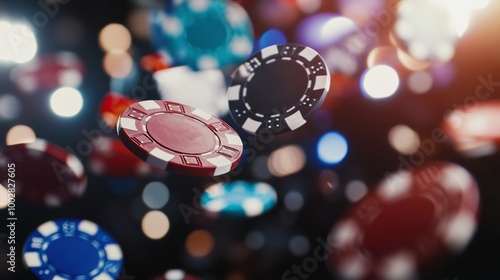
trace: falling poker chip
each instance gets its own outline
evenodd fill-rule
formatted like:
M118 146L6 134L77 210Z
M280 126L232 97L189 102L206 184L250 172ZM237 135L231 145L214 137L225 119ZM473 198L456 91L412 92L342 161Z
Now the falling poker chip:
M221 117L226 115L229 110L226 95L227 86L223 71L216 69L194 71L190 68L186 66L180 66L158 71L153 74L161 99L184 104L201 109L213 115Z
M276 191L268 183L258 182L234 181L236 182L214 184L206 189L201 198L201 204L207 211L222 214L220 215L239 217L253 217L258 216L272 209L276 203L277 199Z
M74 200L82 196L86 188L87 177L84 171L83 165L77 157L58 146L41 139L36 139L34 142L26 144L18 144L5 147L0 154L0 173L7 174L7 163L15 163L16 176L15 180L16 186L16 194L28 201L44 204L53 207L57 207ZM2 177L2 183L7 186L8 177Z
M422 269L427 268L444 258L460 252L467 246L476 229L479 204L479 193L477 184L469 172L456 164L444 162L433 162L417 168L410 172L401 171L387 178L360 200L333 228L328 239L331 246L336 248L327 261L336 273L344 279L414 279Z
M117 128L120 138L127 148L144 161L162 170L193 176L217 176L227 173L236 168L241 158L243 147L241 138L228 124L214 116L200 109L177 103L158 100L149 100L133 104L123 112L118 121Z
M123 255L120 247L114 240L112 236L95 223L87 220L65 219L58 219L60 220L49 221L41 225L29 235L24 245L23 252L23 259L25 266L29 268L35 276L42 280L65 279L97 280L98 279L117 279L121 270L123 259Z
M151 25L153 37L153 44L157 47L165 62L171 65L187 65L196 70L219 68L229 65L242 63L251 53L253 44L253 33L251 21L245 10L236 2L220 0L181 0L174 1L173 5L168 11L156 10L151 14Z
M283 133L298 129L306 123L316 110L320 108L330 88L330 74L321 56L314 50L306 46L295 44L286 44L282 45L274 45L263 49L251 57L236 70L227 92L230 113L235 122L239 124L244 130L251 134L258 134L262 132Z

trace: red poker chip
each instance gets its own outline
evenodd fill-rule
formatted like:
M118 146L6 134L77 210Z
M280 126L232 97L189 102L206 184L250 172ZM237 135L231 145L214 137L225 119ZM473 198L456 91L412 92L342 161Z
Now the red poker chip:
M167 271L163 274L155 277L153 280L200 280L200 278L192 275L188 274L182 270L178 269L172 269Z
M93 149L87 160L88 169L94 174L115 177L128 177L143 176L155 173L164 172L146 163L130 152L119 139L117 139L106 137L101 137L96 140L92 141L92 145Z
M6 177L8 164L15 163L15 177L10 179L15 181L16 194L30 202L42 203L48 206L55 207L74 200L82 195L85 191L87 178L82 164L78 158L60 147L40 139L38 139L31 143L7 146L0 155L2 182L6 187L9 178Z
M477 185L470 173L460 166L451 163L435 162L415 169L411 172L399 172L384 180L374 189L369 192L332 230L329 237L329 243L333 249L328 261L336 272L346 279L413 279L420 270L460 251L469 243L476 229L479 203L479 194Z
M463 107L455 110L446 117L443 123L443 127L453 138L462 139L472 138L484 140L491 140L500 142L500 127L497 122L500 118L500 101L496 100L492 101L487 101L479 103L474 106Z
M119 117L123 111L131 105L138 101L130 98L129 98L117 93L110 92L105 95L101 102L100 106L100 110L101 116L104 121L107 125L111 127L115 127L117 123Z
M141 58L140 63L141 67L145 70L151 73L154 73L160 70L162 70L166 69L170 67L167 63L164 62L160 55L156 53L152 53Z
M117 126L119 135L122 141L133 153L146 162L160 169L186 175L199 176L215 176L227 173L235 168L238 164L242 154L243 146L240 137L228 124L216 117L211 115L200 109L177 103L155 100L137 102L125 110L119 118Z
M43 56L35 59L27 63L16 66L12 71L10 76L11 80L20 91L24 93L33 93L39 91L45 91L52 90L56 88L64 86L77 87L82 83L85 70L84 64L75 54L68 52L59 52L59 53Z

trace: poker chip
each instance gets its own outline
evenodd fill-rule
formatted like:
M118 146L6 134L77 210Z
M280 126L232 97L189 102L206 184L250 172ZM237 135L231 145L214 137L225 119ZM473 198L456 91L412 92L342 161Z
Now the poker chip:
M161 171L146 163L130 152L119 139L105 137L101 137L92 141L92 151L88 157L87 164L89 171L95 174L100 175L114 177L130 177L143 176L158 173Z
M253 33L251 21L245 10L238 4L232 1L216 0L180 0L174 2L172 8L167 12L160 10L153 11L151 19L153 39L153 44L159 47L159 52L167 64L174 65L187 65L196 70L219 68L229 65L238 64L245 60L251 53L253 45Z
M1 170L2 174L7 174L7 163L15 163L16 169L16 194L25 199L32 202L41 203L52 207L56 207L80 197L85 192L87 178L82 164L78 158L60 147L41 139L38 139L31 143L7 146L0 154ZM3 177L3 183L6 183L8 178Z
M242 141L237 133L226 123L200 109L177 103L154 100L149 100L133 104L123 112L119 119L117 126L118 133L125 146L144 161L160 169L186 175L199 176L215 176L227 173L238 165L243 149Z
M285 44L267 47L255 54L236 70L227 92L231 116L247 133L256 134L265 131L276 133L282 133L295 130L304 125L306 121L322 104L329 90L330 84L330 74L321 56L314 50L305 46L294 44Z
M84 64L75 54L68 52L60 52L58 53L52 54L36 58L29 62L24 64L21 64L12 69L10 76L11 80L18 89L23 93L30 94L39 91L48 91L62 86L77 87L82 83L85 70Z
M136 100L132 99L116 93L110 92L105 95L101 102L100 106L100 110L101 116L104 122L110 127L115 127L117 123L119 117L123 111L131 105L137 102Z
M329 257L328 262L343 279L414 279L420 270L427 268L464 249L471 239L476 229L479 200L478 186L469 172L455 164L443 162L434 162L419 167L410 172L402 171L384 179L377 188L373 189L346 214L334 227L329 237L329 243L334 249Z
M98 280L111 279L117 279L121 270L123 259L121 248L116 242L111 235L94 223L87 220L64 219L45 222L29 235L24 245L23 252L23 259L25 264L40 280L67 279L79 279L83 280L92 279Z
M500 129L497 121L500 117L500 101L496 100L491 100L478 103L473 106L466 106L456 109L446 116L442 125L446 132L456 140L465 139L473 139L494 141L500 143Z
M170 269L163 274L154 278L154 280L200 280L200 278L189 274L184 271L180 269Z
M201 197L201 201L200 202L203 208L210 212L218 213L222 215L241 217L253 217L258 216L268 211L273 208L277 201L277 195L273 187L266 183L260 182L235 181L235 182L215 184L207 188Z
M229 110L226 94L227 86L224 74L219 69L214 69L195 71L186 66L179 66L155 72L153 76L157 86L161 99L168 101L176 102L201 109L213 115L221 117L227 114Z

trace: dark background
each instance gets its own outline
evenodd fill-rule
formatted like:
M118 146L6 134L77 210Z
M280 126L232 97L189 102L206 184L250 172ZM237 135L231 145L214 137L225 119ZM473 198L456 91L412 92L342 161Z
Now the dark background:
M456 55L452 62L456 74L451 84L445 87L435 87L426 95L415 95L402 88L391 98L380 100L368 100L357 92L331 92L325 106L331 113L327 125L319 126L313 122L296 132L277 137L259 153L265 155L286 144L294 143L302 146L307 154L308 164L300 173L284 178L273 178L267 181L276 187L279 199L278 204L272 211L258 218L246 219L213 219L203 214L191 216L191 223L186 224L178 208L181 204L192 205L194 195L193 188L201 189L212 180L170 174L154 178L116 179L90 175L87 190L83 197L75 202L56 209L17 201L17 270L15 278L4 269L7 246L5 238L0 244L0 279L31 279L32 274L21 266L22 244L29 233L45 221L63 217L85 218L95 222L111 233L122 246L125 258L124 265L125 273L138 279L147 279L170 268L181 268L209 279L241 279L229 276L234 273L244 275L246 279L280 279L283 272L312 254L317 237L325 238L335 222L350 205L343 192L346 183L354 179L362 180L371 187L387 172L396 170L399 164L398 155L388 144L387 133L395 124L405 124L417 131L422 139L430 138L432 129L439 127L444 113L463 103L465 98L473 93L478 83L477 77L493 74L495 82L500 80L500 2L492 0L492 4L475 18L474 23L457 45ZM101 99L110 89L110 79L102 69L103 52L97 43L98 33L106 24L114 22L126 24L127 15L138 5L130 1L116 0L87 1L71 0L66 5L60 5L60 13L48 19L48 24L35 30L39 45L38 54L69 50L79 55L85 62L88 70L81 88L85 104L83 110L77 117L65 119L56 117L47 106L48 94L25 96L19 95L23 105L23 113L17 120L0 123L0 137L4 137L8 129L17 124L30 125L39 137L62 146L75 148L85 137L84 131L97 130L100 119L98 108ZM498 154L476 159L467 159L456 153L449 142L436 146L437 151L425 160L441 159L455 162L467 168L477 180L481 194L481 209L478 232L462 255L446 260L421 276L425 279L500 279L500 224L498 216L500 212L500 158ZM149 210L140 201L142 186L154 179L163 180L169 187L171 199L162 210L170 218L171 228L166 237L158 241L149 240L141 233L140 218ZM329 130L336 130L344 134L349 142L349 153L344 162L336 166L327 166L320 163L314 150L318 137ZM184 244L185 236L194 229L207 229L215 235L215 249L208 257L196 260L185 253ZM0 0L0 18L23 19L30 21L35 13L42 10L37 1ZM75 30L82 37L77 44L65 44L57 31L62 21L72 19L80 23L82 28ZM305 197L305 207L298 213L287 212L282 200L284 194L291 189L299 190ZM288 249L288 239L297 234L303 234L309 239L311 251L303 257L293 257ZM318 178L322 170L334 170L339 176L337 192L328 194L320 192ZM245 237L251 230L261 230L267 238L263 249L252 251L245 248ZM272 26L260 21L255 3L262 1L247 1L257 37ZM153 50L149 42L135 38L131 52L136 61ZM0 92L17 92L8 77L10 67L1 65L0 70ZM308 279L333 279L324 264L320 262L319 269ZM250 166L242 160L243 172L233 179L254 179ZM327 12L338 12L336 2L324 0L321 10ZM282 28L292 43L295 24ZM119 196L111 186L122 186L129 191ZM153 99L159 97L155 91L150 91L146 99ZM382 43L387 41L387 32L383 31L379 39ZM6 209L1 209L0 218L5 221ZM491 99L499 98L499 89L492 94ZM139 83L147 73L141 71ZM125 89L123 93L130 96L130 90Z

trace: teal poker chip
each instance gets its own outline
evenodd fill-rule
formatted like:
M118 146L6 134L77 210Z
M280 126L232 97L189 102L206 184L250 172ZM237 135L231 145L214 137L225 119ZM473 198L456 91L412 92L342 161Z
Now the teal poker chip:
M88 220L66 219L60 219L46 222L40 226L28 236L23 249L23 258L25 266L29 268L35 276L42 280L51 280L55 279L62 280L66 279L91 280L112 280L118 277L122 267L123 261L123 255L120 247L109 233L105 231L96 224Z
M222 183L216 184L209 186L201 196L200 203L205 210L226 216L243 217L255 217L267 212L273 208L277 201L277 196L276 192L272 186L266 183L259 182L234 181L236 182Z
M156 10L152 12L151 19L152 41L165 62L171 65L186 65L196 70L221 68L233 64L238 65L250 56L253 48L253 30L250 18L245 10L237 3L221 0L175 0L173 6L168 12L163 10Z

